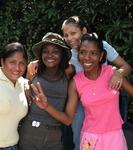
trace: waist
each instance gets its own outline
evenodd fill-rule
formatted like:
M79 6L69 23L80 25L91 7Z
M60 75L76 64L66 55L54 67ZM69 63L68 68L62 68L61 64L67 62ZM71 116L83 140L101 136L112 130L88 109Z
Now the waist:
M0 147L0 150L11 150L9 149L17 150L17 145L12 145L14 146L4 147Z
M41 127L46 128L48 130L57 130L61 128L61 124L48 124L42 121L32 120L28 119L25 121L28 121L32 127L38 128Z

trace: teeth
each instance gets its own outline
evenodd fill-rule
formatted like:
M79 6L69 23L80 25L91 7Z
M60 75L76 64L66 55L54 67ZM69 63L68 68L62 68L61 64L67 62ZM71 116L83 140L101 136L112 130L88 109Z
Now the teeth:
M46 60L49 62L53 62L55 60Z
M89 63L84 63L85 66L91 66L93 64Z

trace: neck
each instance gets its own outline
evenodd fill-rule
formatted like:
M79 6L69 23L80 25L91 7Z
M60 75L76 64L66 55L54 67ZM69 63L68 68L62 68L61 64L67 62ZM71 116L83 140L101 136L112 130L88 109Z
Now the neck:
M88 72L84 72L85 75L88 79L95 80L100 76L101 70L101 66L100 66L93 71Z
M61 70L59 69L45 69L43 75L46 79L51 80L56 80L60 78L62 74Z

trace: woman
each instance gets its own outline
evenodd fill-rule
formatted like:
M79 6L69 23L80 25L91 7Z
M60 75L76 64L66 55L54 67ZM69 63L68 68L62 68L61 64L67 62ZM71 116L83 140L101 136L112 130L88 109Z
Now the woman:
M23 45L17 42L14 42L9 44L5 47L4 51L1 52L1 58L0 79L0 150L17 150L17 144L19 139L18 130L18 125L21 119L26 115L28 108L27 102L24 91L24 85L27 81L21 76L25 73L27 64L27 55L23 46Z
M50 32L45 35L41 41L33 46L33 52L38 59L39 59L38 66L38 72L31 82L35 84L40 81L42 87L49 99L51 104L55 106L57 110L62 111L63 111L65 106L67 95L68 81L64 73L65 69L69 66L69 60L71 56L71 53L69 49L65 43L63 38L59 35L55 33ZM31 106L30 104L29 112L22 125L22 129L20 133L20 142L19 146L20 150L37 150L35 149L44 150L62 150L63 146L61 138L62 137L61 128L61 123L46 112L42 110L41 105L37 106L35 102L36 100L35 98L35 101L31 101ZM34 93L32 93L32 98L34 95Z
M66 107L65 113L57 110L49 101L49 98L46 96L39 83L31 85L36 95L37 99L36 104L52 116L61 122L67 125L71 125L75 113L79 98L84 108L85 114L85 118L83 122L83 125L81 133L80 144L80 150L89 150L93 149L98 150L127 150L127 146L124 135L122 130L122 126L123 122L120 114L119 107L119 91L114 89L110 88L109 83L110 78L113 74L114 71L112 66L102 65L105 60L105 51L103 48L103 44L100 40L96 34L85 34L81 39L81 44L78 57L81 64L83 68L82 72L76 74L70 84L68 91L68 99ZM124 78L123 80L122 87L128 92L132 95L129 84Z

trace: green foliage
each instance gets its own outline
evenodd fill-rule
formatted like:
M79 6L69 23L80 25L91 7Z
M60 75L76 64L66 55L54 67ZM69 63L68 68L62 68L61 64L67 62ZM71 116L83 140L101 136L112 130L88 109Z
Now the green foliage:
M0 50L3 49L6 44L12 41L18 41L25 45L27 49L29 56L29 60L34 59L31 49L32 45L40 41L44 34L50 31L61 33L61 26L63 21L67 18L72 15L78 15L82 16L89 21L94 25L96 30L101 34L103 38L119 51L122 56L132 65L133 63L132 59L133 55L133 13L132 15L133 2L130 0L101 0L97 1L93 0L68 0L70 1L52 0L45 1L43 0L38 1L36 0L9 0L3 1L5 0L0 0L0 41L1 45L0 46Z

